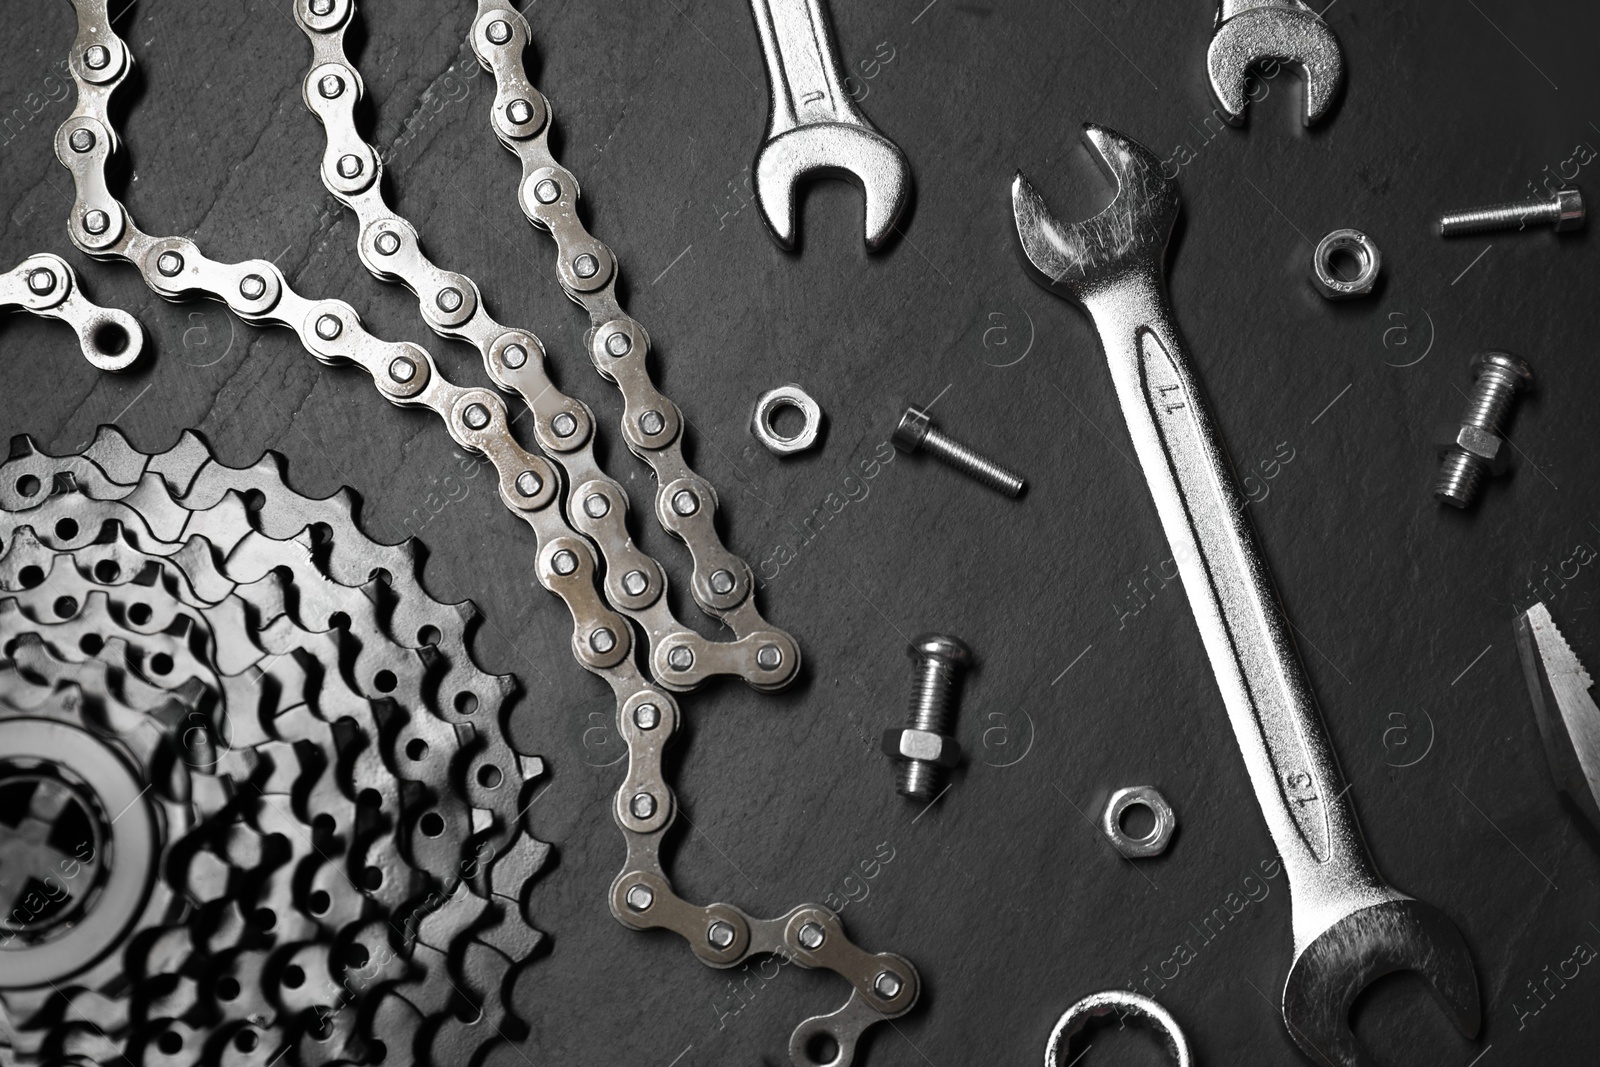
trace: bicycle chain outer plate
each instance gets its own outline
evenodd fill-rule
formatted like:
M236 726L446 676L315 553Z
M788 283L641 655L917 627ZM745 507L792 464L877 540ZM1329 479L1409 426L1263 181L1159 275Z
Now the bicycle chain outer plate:
M500 723L515 680L482 672L468 650L476 609L434 601L420 586L415 543L383 546L362 535L348 489L320 501L293 493L274 454L243 470L223 466L192 433L165 454L143 455L107 427L81 455L49 456L21 437L0 469L0 1064L265 1067L269 1064L481 1064L495 1045L526 1033L508 1001L517 971L541 945L524 893L549 852L521 823L544 763L509 746Z

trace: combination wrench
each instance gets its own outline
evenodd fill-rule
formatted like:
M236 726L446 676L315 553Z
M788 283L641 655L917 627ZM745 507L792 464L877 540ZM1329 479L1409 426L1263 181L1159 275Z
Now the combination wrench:
M1435 997L1469 1039L1476 1036L1481 1016L1477 981L1466 943L1443 913L1386 885L1370 858L1333 751L1248 520L1220 435L1202 399L1166 293L1164 254L1181 206L1176 188L1149 150L1114 131L1090 124L1085 136L1117 187L1115 200L1087 222L1063 226L1020 172L1011 191L1023 262L1039 285L1084 307L1097 330L1140 463L1180 573L1258 802L1282 860L1291 891L1294 954L1281 1000L1283 1017L1293 1039L1311 1058L1329 1067L1366 1067L1373 1063L1348 1026L1349 1007L1364 987L1382 974L1413 969L1428 979Z
M1301 0L1220 0L1214 32L1207 53L1207 69L1211 93L1227 121L1236 127L1244 122L1247 103L1246 78L1250 69L1266 60L1277 60L1300 70L1304 81L1302 119L1304 126L1314 125L1327 113L1343 81L1344 63L1339 43L1327 24Z
M791 251L796 245L796 189L801 180L812 173L830 173L852 179L865 196L865 242L869 253L878 250L891 233L910 198L912 183L909 165L902 151L865 118L845 89L824 0L750 0L761 44L770 92L768 131L755 159L755 192L764 219L778 246Z

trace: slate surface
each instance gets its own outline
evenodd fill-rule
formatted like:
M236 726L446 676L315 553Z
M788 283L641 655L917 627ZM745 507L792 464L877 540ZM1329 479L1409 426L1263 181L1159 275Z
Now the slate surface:
M1120 128L1178 164L1186 214L1171 260L1172 298L1237 464L1251 479L1252 509L1381 871L1458 922L1479 964L1487 1024L1478 1046L1458 1037L1412 977L1381 982L1358 1012L1357 1030L1387 1063L1588 1064L1600 967L1575 962L1576 945L1600 946L1599 856L1554 795L1512 642L1511 617L1540 583L1578 653L1600 668L1600 507L1595 507L1596 239L1512 233L1445 243L1431 232L1436 211L1524 194L1558 172L1593 185L1598 12L1589 5L1493 1L1335 4L1327 14L1349 61L1347 96L1325 127L1303 131L1294 76L1273 78L1244 131L1209 125L1202 59L1213 12L1203 3L835 3L839 48L860 79L864 110L912 159L918 191L904 240L871 259L860 245L860 195L846 183L819 183L805 200L799 256L774 248L751 203L748 165L764 127L767 96L753 26L740 0L597 4L535 3L533 78L555 103L559 156L580 175L594 228L621 256L628 308L653 332L655 376L691 419L690 455L720 489L729 541L769 575L763 609L801 638L809 664L801 684L774 698L731 684L693 697L671 775L691 820L670 866L684 894L765 914L863 888L844 879L885 844L894 857L842 913L855 939L914 959L928 989L915 1013L867 1039L864 1063L1034 1063L1055 1016L1083 993L1165 972L1160 998L1187 1027L1201 1063L1301 1063L1273 1007L1290 955L1288 887L1258 871L1273 856L1179 585L1160 578L1168 554L1086 319L1026 281L1014 259L1006 184L1020 165L1065 218L1089 214L1109 195L1075 136L1085 119ZM316 365L284 331L247 328L214 305L166 305L125 266L92 263L66 242L69 179L51 155L53 129L70 112L56 68L73 34L68 5L12 3L0 81L0 240L7 265L41 249L67 256L95 298L133 310L149 329L154 359L122 378L88 368L60 325L13 315L0 322L0 428L74 450L109 420L149 451L196 427L235 465L279 449L301 492L356 487L376 537L421 536L432 591L481 605L480 659L527 687L510 728L549 757L554 772L533 819L560 854L535 896L553 947L516 990L534 1033L497 1063L781 1064L790 1027L844 999L838 981L817 974L708 971L675 938L626 932L603 903L623 852L608 806L620 774L605 688L571 661L567 612L532 583L530 541L429 415L389 408L360 374ZM426 334L409 294L373 280L354 256L354 223L318 184L322 131L299 99L308 48L281 1L199 5L141 0L120 17L143 74L121 109L132 164L124 195L146 228L193 235L216 258L273 257L301 291L349 298L381 336L422 340L459 379L477 380L470 352ZM620 405L580 352L585 320L556 287L547 243L514 204L515 164L485 129L492 84L462 44L473 5L369 0L358 32L371 139L390 146L393 195L439 262L478 278L498 318L539 332L561 384L614 423ZM907 636L925 628L961 634L982 656L960 713L970 764L926 815L895 796L874 736L903 713ZM1523 466L1463 515L1430 500L1433 426L1458 415L1469 354L1491 346L1523 353L1541 377L1512 430ZM903 402L933 400L945 426L1026 473L1031 492L1010 504L930 464L901 458L862 478ZM1182 820L1171 852L1137 867L1118 859L1088 822L1110 788L1140 782L1160 785ZM1334 306L1305 282L1312 242L1341 225L1366 229L1384 249L1385 283L1375 298ZM803 383L829 413L823 449L779 463L746 432L754 395L787 380ZM1161 1062L1144 1035L1101 1033L1084 1064ZM651 481L608 431L602 457L644 512ZM682 581L684 554L643 520L637 530ZM808 543L801 524L850 500Z

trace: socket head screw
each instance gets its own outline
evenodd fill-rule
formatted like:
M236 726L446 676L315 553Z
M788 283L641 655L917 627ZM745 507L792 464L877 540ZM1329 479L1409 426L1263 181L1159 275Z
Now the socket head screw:
M931 418L927 412L914 406L908 406L902 416L892 436L892 441L895 447L905 453L913 453L920 447L931 425Z
M1581 192L1575 188L1561 189L1556 195L1556 220L1553 228L1558 232L1570 231L1581 228L1585 221L1585 206Z

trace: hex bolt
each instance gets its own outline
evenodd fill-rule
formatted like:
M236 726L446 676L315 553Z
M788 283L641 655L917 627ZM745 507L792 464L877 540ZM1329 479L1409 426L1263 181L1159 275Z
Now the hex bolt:
M1439 220L1440 236L1447 237L1504 229L1524 229L1531 223L1550 223L1557 233L1581 228L1585 221L1585 209L1581 192L1576 189L1561 189L1549 198L1514 202L1443 214Z
M924 449L941 462L1009 497L1016 498L1026 485L1023 479L948 436L935 427L927 411L908 405L892 437L895 447L908 454Z
M973 660L970 650L955 637L930 633L919 635L907 648L914 665L913 688L906 727L886 730L881 741L885 753L901 763L896 770L896 791L902 796L932 802L941 793L947 771L959 761L959 748L953 736L958 688L961 675Z
M1509 352L1492 351L1475 355L1471 361L1475 382L1459 427L1451 440L1440 444L1441 467L1433 492L1437 500L1462 509L1470 504L1485 473L1502 473L1507 465L1501 429L1508 415L1514 396L1532 385L1532 370L1525 361Z

